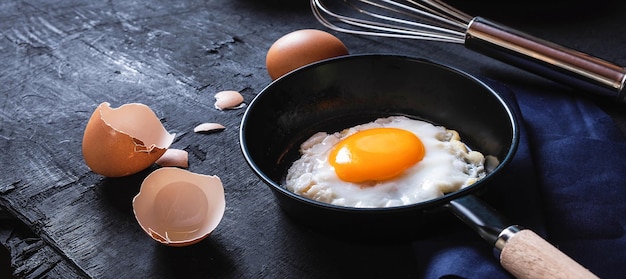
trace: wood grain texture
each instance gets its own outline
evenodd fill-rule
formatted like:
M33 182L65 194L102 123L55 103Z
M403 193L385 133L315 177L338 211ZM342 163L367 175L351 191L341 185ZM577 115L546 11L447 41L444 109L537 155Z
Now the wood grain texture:
M244 110L219 111L214 108L214 94L223 90L238 90L248 102L271 81L265 70L265 54L272 42L284 34L301 28L322 28L311 15L306 1L209 0L153 1L6 0L0 2L0 144L1 153L0 205L31 229L32 235L15 234L12 228L2 230L3 245L10 248L19 277L164 278L186 276L190 278L326 278L359 277L417 278L424 263L416 263L412 243L384 244L346 242L313 232L292 222L280 211L270 191L247 167L238 146L238 129ZM222 223L209 238L191 247L175 248L161 246L145 235L134 219L131 202L142 180L152 169L125 178L107 179L91 172L83 162L81 152L82 133L89 117L98 104L105 101L115 107L132 102L144 103L155 111L168 131L177 134L172 147L189 151L189 171L220 176L225 186L227 207ZM422 56L507 82L544 85L545 81L474 54L458 45L360 37L338 34L354 53L378 52ZM193 128L203 122L218 122L226 127L224 131L208 134L193 133ZM608 60L626 61L618 53L603 53ZM564 34L555 40L575 41L579 34ZM604 49L595 45L582 45L583 50L593 52Z
M300 256L298 251L307 250L312 252L330 249L336 241L328 240L323 246L301 247L281 240L299 237L304 232L282 216L269 191L247 168L238 146L238 128L243 110L218 111L214 107L214 94L222 90L239 90L248 103L269 80L264 68L264 53L274 39L292 29L315 25L306 9L280 11L243 1L183 1L173 5L167 1L159 2L112 1L100 3L79 1L67 1L32 4L24 1L6 1L1 4L2 15L0 44L3 66L0 70L2 94L1 113L2 122L0 147L9 151L2 154L3 167L1 205L8 208L33 230L36 236L37 254L20 250L25 243L11 245L18 275L33 278L47 273L52 277L73 270L76 276L99 278L162 278L185 275L207 278L252 277L270 273L278 277L310 277L319 266L303 261L301 266L292 266L290 259ZM178 134L172 147L189 151L190 171L221 176L226 189L227 210L221 224L209 239L191 247L172 249L158 245L142 232L132 214L131 202L148 170L134 176L116 179L107 179L90 172L82 160L81 147L82 132L89 116L98 104L104 100L115 106L131 102L140 102L152 107L169 131ZM205 135L193 133L193 127L203 122L218 122L227 127L223 132ZM412 273L406 255L395 253L398 261L389 263L399 273ZM66 267L55 273L53 266ZM50 263L40 262L41 257L49 259ZM256 17L247 16L254 10Z
M519 279L544 278L557 278L588 279L599 278L587 269L572 259L530 230L522 230L509 239L501 252L500 259L501 265Z
M33 233L26 227L17 220L9 221L4 220L0 225L0 244L7 248L10 259L9 265L14 262L11 274L17 276L16 278L34 278L39 277L60 278L66 276L73 278L86 278L87 276L84 272L66 260L59 251L56 251L43 240ZM6 270L2 270L0 274L5 275ZM6 266L0 266L2 269Z

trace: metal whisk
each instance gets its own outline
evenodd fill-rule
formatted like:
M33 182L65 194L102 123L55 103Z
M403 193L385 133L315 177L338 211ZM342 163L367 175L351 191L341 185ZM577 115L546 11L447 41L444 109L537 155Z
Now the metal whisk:
M626 104L626 68L587 54L564 47L529 35L481 17L473 17L439 0L310 0L313 13L320 23L329 28L336 31L361 35L428 40L463 44L468 48L509 64L574 87L589 91L595 94L613 99Z

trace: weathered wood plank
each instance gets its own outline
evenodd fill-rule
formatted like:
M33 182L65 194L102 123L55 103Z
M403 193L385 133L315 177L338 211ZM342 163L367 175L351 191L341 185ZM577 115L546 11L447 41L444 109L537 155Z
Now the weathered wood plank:
M19 278L39 278L43 277L56 278L86 278L87 276L81 269L69 262L43 240L31 232L30 229L23 224L18 220L7 221L7 219L0 223L0 244L7 248L11 257L11 263L13 270L13 275Z

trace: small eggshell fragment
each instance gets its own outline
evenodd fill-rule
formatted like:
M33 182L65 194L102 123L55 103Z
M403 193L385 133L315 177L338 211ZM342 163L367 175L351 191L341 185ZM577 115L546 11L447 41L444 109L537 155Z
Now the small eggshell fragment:
M107 177L120 177L134 174L147 168L163 155L174 139L175 135L168 133L154 112L147 105L136 103L126 104L116 108L111 108L109 103L105 102L99 105L93 113L86 126L83 137L82 148L83 157L88 167L94 172Z
M139 192L134 198L132 204L135 217L142 229L154 240L169 246L186 246L194 244L206 238L219 225L225 210L225 198L223 185L219 177L200 174L177 168L165 167L156 170L146 177L142 183Z
M302 29L286 34L273 43L266 54L266 68L272 80L276 79L287 73L292 71L300 67L319 61L330 58L349 54L347 47L338 38L331 34L320 30L312 29Z
M165 167L175 167L188 168L188 152L184 150L178 149L173 149L171 148L166 150L166 151L155 163L160 166Z
M203 123L201 124L200 124L194 128L194 132L199 133L209 133L224 130L225 128L226 127L218 123Z
M221 110L230 109L235 109L240 107L244 100L243 96L237 91L227 90L229 91L223 91L216 93L215 97L216 101L214 105L217 109Z

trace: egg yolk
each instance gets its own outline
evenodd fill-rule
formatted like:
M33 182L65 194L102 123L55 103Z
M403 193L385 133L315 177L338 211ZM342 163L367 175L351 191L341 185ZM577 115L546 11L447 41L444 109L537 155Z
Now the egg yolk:
M339 178L345 181L358 183L369 181L381 181L390 179L400 174L405 170L423 159L425 151L424 146L420 139L413 133L402 129L394 128L374 128L361 131L347 137L338 143L331 152L329 156L329 161Z

